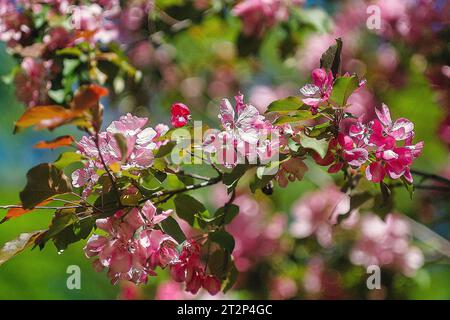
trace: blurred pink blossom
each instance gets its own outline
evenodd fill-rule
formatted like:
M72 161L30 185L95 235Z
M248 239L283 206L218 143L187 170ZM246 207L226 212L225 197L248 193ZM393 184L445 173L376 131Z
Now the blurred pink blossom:
M350 254L350 259L354 264L366 266L373 265L377 265L381 267L389 267L400 271L408 276L412 276L423 264L424 260L423 255L420 249L411 245L411 233L409 224L399 214L389 214L384 221L376 215L367 214L362 217L359 229L359 237Z
M279 276L272 280L270 284L270 299L277 300L283 300L293 298L296 294L298 290L297 285L293 279L287 277Z
M289 8L292 6L299 6L303 4L303 0L244 0L237 4L233 9L233 13L241 18L243 22L243 33L247 36L254 36L259 37L263 35L267 28L271 27L278 22L287 20L289 16Z
M257 85L250 88L250 93L249 102L253 105L258 109L260 113L264 113L271 102L288 96L293 93L288 87L284 86L273 87L264 85Z
M16 75L14 81L16 89L16 97L27 106L30 107L44 104L48 102L48 98L47 93L51 86L49 79L49 74L48 72L52 65L52 61L43 61L28 57L22 61L20 70Z
M350 208L350 199L346 194L341 192L336 186L332 185L313 192L303 195L292 207L293 221L290 226L290 233L297 238L305 238L314 234L319 244L326 248L333 244L333 225L338 222L338 217L349 212ZM353 210L348 217L340 224L344 228L352 228L358 219L358 212Z
M320 299L342 299L346 297L340 276L337 272L328 268L325 259L317 255L310 258L306 269L303 281L303 286L309 298Z

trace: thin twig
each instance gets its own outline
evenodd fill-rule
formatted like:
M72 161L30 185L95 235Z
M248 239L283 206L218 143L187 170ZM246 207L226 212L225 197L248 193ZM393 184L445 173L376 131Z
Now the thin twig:
M85 206L36 206L31 209L48 209L55 210L70 209L81 208ZM21 205L7 205L3 206L0 206L0 209L16 209L14 208L21 209L26 209Z
M435 191L444 192L450 192L450 187L439 186L431 185L423 185L417 184L419 185L414 185L414 187L415 189ZM393 188L397 187L401 187L405 185L402 183L394 183L396 184L391 184L388 186Z
M119 190L118 188L115 180L104 160L100 147L99 142L99 135L100 134L96 133L94 139L95 143L99 153L99 157L104 168L110 180L112 185L115 192L116 198L119 205L120 206L122 205L121 202Z
M208 181L211 179L211 178L191 173L188 173L180 171L181 172L177 172L180 174L186 177L188 177L199 180Z
M165 196L170 196L169 198L177 194L202 188L216 184L222 180L222 176L217 176L219 177L212 178L199 184L189 185L179 189L163 191L159 191L152 194L151 195L140 200L139 203L142 203L148 200Z
M427 179L430 179L444 183L450 186L450 180L446 178L435 174L424 172L420 170L415 169L411 169L410 172L413 174L421 176Z

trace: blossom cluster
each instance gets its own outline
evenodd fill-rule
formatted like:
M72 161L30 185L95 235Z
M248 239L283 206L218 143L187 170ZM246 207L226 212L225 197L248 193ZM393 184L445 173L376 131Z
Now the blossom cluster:
M203 148L205 152L211 156L215 155L219 163L229 167L233 167L237 164L246 162L255 163L258 161L267 163L273 157L277 155L280 147L279 140L279 129L275 126L261 114L257 108L250 104L244 103L244 97L241 93L235 96L236 103L234 108L228 99L221 100L219 118L222 126L222 130L217 130L206 137Z
M422 252L418 247L411 245L411 230L407 221L398 214L388 214L384 221L379 217L371 214L366 214L361 219L359 230L358 238L350 253L350 260L356 265L361 265L365 266L376 265L392 268L399 271L408 276L412 276L424 264L424 258Z
M149 276L155 276L157 267L164 268L169 267L174 281L186 283L186 291L196 294L201 287L205 288L212 296L220 291L221 283L215 276L206 274L204 266L201 261L201 246L194 240L189 240L182 244L181 252L177 251L179 244L170 236L155 227L173 213L173 209L158 213L157 209L151 201L147 201L141 208L133 208L128 211L124 209L117 212L111 217L96 220L96 224L99 229L107 233L107 236L95 234L90 237L84 249L87 258L98 257L93 263L95 270L99 272L107 268L107 274L113 284L121 280L126 280L137 284L146 283Z
M337 138L330 141L328 152L324 158L315 157L317 163L321 165L330 165L328 172L337 172L346 165L356 168L365 168L365 174L367 179L376 183L381 182L387 175L392 179L398 179L403 177L408 183L412 183L413 179L410 171L410 167L415 159L420 155L424 145L422 141L415 144L412 142L414 137L414 124L404 117L392 122L389 109L384 103L381 108L376 110L377 118L365 124L359 121L351 125L349 129L348 134L340 133Z
M165 125L161 124L157 125L154 129L150 127L144 128L147 122L147 118L141 118L128 114L121 117L119 121L113 121L104 132L100 132L97 136L84 136L78 143L78 152L87 159L83 168L74 171L72 175L73 185L76 187L83 187L83 195L88 196L99 179L98 170L105 170L105 166L117 166L121 169L125 170L133 168L138 169L148 168L152 165L154 158L153 150L154 151L167 141L157 139L166 133L169 128ZM125 143L125 148L121 149L118 139L123 139ZM126 151L126 155L121 153Z
M329 247L333 245L333 226L338 223L339 216L348 214L350 210L350 197L336 188L333 184L332 186L327 186L318 191L306 194L302 197L294 204L292 209L293 215L293 222L291 223L289 231L294 237L302 239L314 235L321 246L325 247ZM358 220L359 214L356 210L352 210L349 215L340 225L342 228L351 229Z
M153 227L168 217L172 212L172 210L167 211L157 214L157 208L148 200L141 209L134 208L129 211L122 210L117 212L112 216L107 218L96 220L96 226L108 234L105 236L95 234L90 237L85 248L85 253L87 257L99 256L94 262L94 267L97 271L101 271L106 267L108 270L108 275L112 283L116 283L120 280L128 280L137 283L146 283L149 275L157 275L154 271L157 266L164 268L177 258L177 244L175 240L161 231Z
M440 105L444 106L447 116L450 110L449 100L449 67L445 57L447 43L444 30L448 24L449 3L445 1L421 0L379 0L375 1L361 0L344 3L333 18L334 24L328 33L315 33L306 40L305 46L298 51L298 66L303 71L308 71L316 66L321 53L334 43L335 38L342 38L346 45L342 51L342 65L344 70L366 70L375 81L374 86L383 90L394 87L401 87L406 84L409 74L401 62L407 57L413 64L416 58L421 60L422 66L416 69L423 71L431 84L431 88L437 92ZM381 42L371 54L362 45L375 34ZM367 24L374 16L367 13L368 8L379 8L375 11L376 17L380 19L380 25L375 28L369 29ZM445 129L447 123L444 119L441 128L441 138L447 144L449 140ZM398 48L400 43L409 50L407 54ZM366 105L366 112L370 111Z
M408 276L412 276L422 265L424 258L421 250L411 244L411 228L407 221L398 214L388 214L384 220L372 213L361 213L357 210L350 211L350 197L333 186L328 186L312 193L305 195L295 203L292 209L294 220L290 228L290 232L294 237L302 239L314 234L321 246L328 248L334 246L337 233L353 234L352 248L349 254L350 261L354 264L363 266L376 265L397 270ZM347 215L340 225L340 230L335 230L339 215Z
M205 270L206 270L205 266L201 261L201 248L199 244L192 240L187 240L184 245L181 252L177 259L171 264L171 274L173 279L177 282L186 282L186 291L195 294L202 288L206 289L210 294L215 295L221 290L221 283L217 277L206 274Z

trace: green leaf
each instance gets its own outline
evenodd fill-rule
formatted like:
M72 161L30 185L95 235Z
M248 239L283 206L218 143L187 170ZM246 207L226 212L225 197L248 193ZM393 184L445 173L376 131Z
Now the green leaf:
M335 45L329 47L325 53L322 56L320 60L320 67L329 70L331 70L334 77L336 78L337 74L339 73L341 60L342 42L341 38L338 38Z
M0 250L0 266L33 244L35 239L42 234L43 231L36 231L29 233L24 233L20 234L18 238L14 240L7 242Z
M49 90L48 93L49 97L56 102L60 104L61 104L65 101L66 93L64 89L61 89L57 90Z
M261 166L257 168L256 175L259 179L263 179L266 176L273 176L277 174L279 170L281 162L284 160L280 158L279 160L275 161L275 160L270 162L264 166Z
M63 76L67 76L73 73L78 66L79 66L81 62L77 59L65 59L63 62L63 70L62 72Z
M46 163L42 163L29 170L27 174L27 184L23 191L20 192L20 198L24 209L30 209L53 196L67 193L72 191L70 180L66 177L61 169L52 164Z
M308 136L312 138L317 138L321 137L328 132L331 127L331 123L329 122L324 122L326 123L319 124L313 127L309 128L308 129Z
M40 248L43 248L47 241L52 240L58 251L64 250L71 244L87 238L90 234L95 224L95 217L91 216L80 219L77 216L77 210L68 208L57 211L54 216L48 230L41 235L36 241L36 245L39 245Z
M217 243L222 248L231 254L233 252L235 245L235 241L232 235L231 235L226 231L223 229L210 233L208 237L210 241Z
M176 214L181 218L186 221L192 226L197 228L205 225L204 217L207 218L209 217L209 213L204 206L204 205L194 198L186 194L179 194L174 200L176 210Z
M99 209L100 210L99 214L97 218L105 218L114 215L120 208L117 198L116 193L117 192L113 189L107 192L101 192L100 196L98 197L94 203L94 207ZM106 181L110 181L109 178L106 178Z
M223 293L227 293L234 285L236 282L238 278L239 273L233 261L231 261L229 270L227 274L226 280L223 285L223 290L222 288Z
M249 167L248 165L243 164L239 164L235 167L234 167L232 171L224 173L223 178L223 182L227 187L228 193L231 193L236 187L238 183L240 178L245 174Z
M266 112L272 112L285 113L295 111L301 108L303 104L303 103L299 97L291 96L290 97L274 101L268 106L268 108Z
M233 219L238 215L239 211L239 207L236 205L232 204L228 204L218 209L215 213L213 218L211 219L207 219L205 220L209 222L216 225L226 225L232 222Z
M288 141L288 146L291 151L296 152L300 149L300 145L295 141L291 138L289 138Z
M151 168L149 170L154 177L161 183L163 183L166 179L168 174L162 171Z
M295 114L291 115L285 115L278 118L277 119L274 123L275 125L279 125L289 123L293 123L301 121L310 120L318 117L320 115L318 114L314 115L308 110L309 111L302 110L300 110L295 112Z
M161 146L155 155L155 158L160 158L164 157L172 152L172 151L176 145L176 143L175 141L171 141Z
M354 91L358 88L359 84L359 78L355 75L350 76L345 76L337 78L333 87L332 96L329 98L340 106L345 106L348 99Z
M63 152L59 157L54 163L55 164L53 165L59 169L63 169L72 164L80 162L85 158L80 154L75 152Z
M177 221L172 217L169 216L164 220L160 223L162 230L167 234L171 236L179 243L183 243L186 239L186 237L179 225Z
M148 190L152 192L148 193L148 195L150 195L157 190L162 188L162 184L150 171L146 176L145 175L141 181L141 187L146 190L141 190L143 191Z
M388 185L385 183L381 181L380 184L381 193L383 201L387 202L391 196L391 191Z
M82 55L83 55L83 53L79 48L75 47L69 47L57 51L56 54L59 55L67 55L79 57Z
M401 179L405 187L405 188L408 192L411 200L413 199L415 189L413 184L409 183L405 178L406 177L402 176Z
M317 152L322 158L324 158L327 152L328 148L328 143L329 142L324 139L319 140L315 138L311 138L303 134L301 134L300 141L300 143L304 148L313 150Z
M115 133L114 136L118 146L121 153L121 159L122 163L126 162L126 161L128 150L126 138L121 134L119 133Z
M217 277L222 280L226 279L232 262L232 258L230 254L225 250L219 248L215 250L210 254L208 262L208 267L211 274Z

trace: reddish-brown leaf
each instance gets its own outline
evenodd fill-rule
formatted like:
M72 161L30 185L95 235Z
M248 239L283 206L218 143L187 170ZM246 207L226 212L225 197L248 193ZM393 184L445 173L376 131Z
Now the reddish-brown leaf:
M78 114L73 111L57 105L50 105L46 106L39 106L28 108L15 124L15 128L14 133L21 129L34 126L39 129L46 128L51 130L74 119Z
M42 149L54 149L60 147L66 146L70 146L74 141L73 137L69 135L65 135L67 136L62 136L50 141L41 141L35 144L33 148Z
M107 89L98 85L92 84L90 85L83 86L79 89L78 89L71 104L72 110L77 111L82 111L91 109L97 106L101 97L105 96L109 93Z
M94 29L96 30L77 31L76 30L75 39L80 40L80 39L89 40L93 38L98 31L98 29Z

